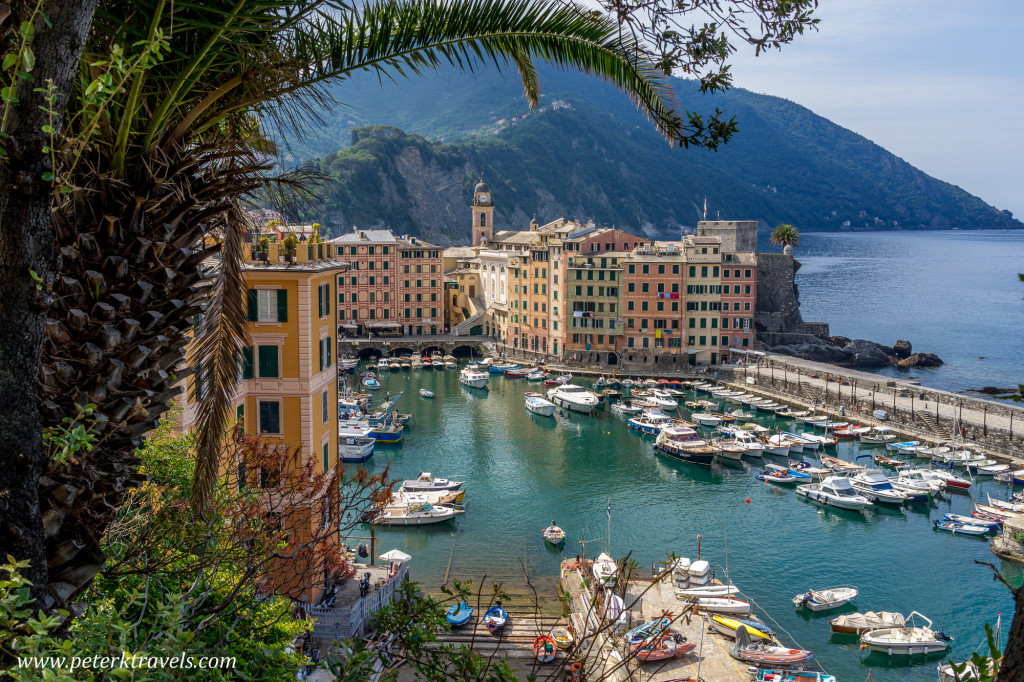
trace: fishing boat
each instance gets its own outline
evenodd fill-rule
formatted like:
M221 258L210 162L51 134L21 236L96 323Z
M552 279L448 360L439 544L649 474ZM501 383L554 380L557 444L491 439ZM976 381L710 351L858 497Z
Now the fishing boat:
M354 435L339 435L338 447L340 460L343 462L364 462L372 456L376 440L366 435L362 436Z
M583 387L572 384L563 384L547 391L547 399L555 404L568 410L585 414L591 414L599 403L597 395Z
M646 435L655 436L659 435L665 426L671 426L676 424L678 420L661 412L660 409L655 408L654 410L646 411L638 416L631 418L627 421L628 427L632 430L637 431Z
M696 423L705 427L716 427L720 425L722 421L721 418L713 414L705 412L701 412L699 413L692 413L690 418Z
M773 644L763 640L751 639L749 628L742 624L737 630L736 637L736 643L730 651L731 655L739 660L759 664L780 665L787 666L800 664L810 660L814 656L809 650L793 649Z
M565 534L563 530L552 522L551 526L547 527L542 530L542 537L548 542L556 546L565 541Z
M446 618L448 623L455 627L463 626L469 621L474 610L472 606L469 606L465 600L461 600L459 604L451 606L446 612Z
M432 525L450 520L460 513L459 509L452 505L432 505L424 500L400 506L390 506L382 510L377 511L373 516L372 523L378 525L401 525L405 526L418 525Z
M819 456L819 461L822 466L828 468L834 472L846 475L851 475L856 472L862 471L865 467L852 462L846 461L833 456L823 454Z
M668 631L660 636L640 641L630 645L630 651L636 659L642 662L661 661L682 656L694 650L697 645L686 641L685 637L672 631Z
M614 585L616 581L618 572L618 566L614 559L606 553L601 553L593 563L592 570L595 580L602 585Z
M815 466L804 460L788 460L788 468L792 471L799 472L807 474L812 480L822 480L832 474L831 470L821 467Z
M835 448L837 445L837 441L833 438L821 435L809 433L801 433L800 435L805 438L817 442L821 448Z
M392 412L383 417L376 424L371 424L370 429L369 436L373 438L380 443L398 444L404 439L404 425L401 420L394 418L395 413Z
M1002 464L990 459L981 463L977 463L967 466L967 470L973 473L977 477L991 477L1009 471L1010 467L1006 464Z
M408 480L403 481L400 487L400 491L413 493L422 492L432 492L444 490L459 490L465 482L440 478L436 478L429 472L421 472L416 479Z
M896 489L882 471L875 469L864 469L851 477L851 484L856 491L876 503L899 505L907 501L907 494Z
M687 426L665 426L657 438L655 447L658 452L681 461L704 466L710 466L714 459L715 449L699 437L693 429Z
M519 366L513 363L494 363L488 367L488 371L492 374L504 374L510 369L514 370L519 368Z
M803 450L810 451L817 451L822 444L818 441L807 437L807 435L802 433L786 432L782 432L781 434L790 440L795 441L801 446Z
M537 393L528 392L524 394L524 404L526 409L531 412L540 416L549 417L553 415L556 409L556 405L544 398L541 394Z
M487 374L481 371L476 364L471 364L461 370L459 378L460 383L468 387L480 389L486 388L489 380Z
M989 505L996 508L1002 509L1008 512L1020 513L1024 513L1024 502L1019 497L1019 493L1013 495L1011 500L1003 500L999 498L995 498L987 493L986 495Z
M796 595L792 600L797 609L802 607L816 612L838 608L856 599L859 593L857 588L849 586L840 586L819 590L810 590L805 593Z
M855 491L848 478L840 476L828 476L819 483L813 483L798 486L796 490L797 494L826 505L844 509L860 511L871 506L872 502Z
M991 531L997 531L1002 524L1000 520L994 519L985 519L973 516L963 516L958 514L948 513L943 513L943 519L952 522L967 525L985 526Z
M837 682L837 677L823 672L800 670L776 670L764 668L757 669L753 682Z
M788 469L781 469L777 471L771 471L767 470L762 473L755 476L756 479L777 485L784 485L793 484L799 482L807 482L807 477L799 478L791 474Z
M424 388L419 389L419 393L422 397L427 398L434 398L435 394L431 391Z
M679 404L675 398L663 390L657 389L650 389L648 399L656 404L663 409L670 410L674 410L678 408Z
M559 626L551 630L550 635L559 647L565 649L571 646L574 642L574 638L570 630L566 627Z
M876 453L872 455L873 461L877 464L895 468L903 466L907 464L904 460L896 459L880 453Z
M717 615L712 615L708 620L708 625L720 633L729 638L736 638L738 632L740 628L746 628L751 638L769 641L773 639L774 633L767 625L758 621L751 619L738 619Z
M697 606L699 610L715 613L741 615L750 613L750 605L747 601L731 598L719 598L706 597L702 598L694 598L693 601Z
M861 435L859 439L862 444L869 445L875 445L892 443L896 441L897 435L891 428L882 426L871 427L869 432Z
M943 519L932 521L936 529L956 534L980 536L993 531L992 528L986 525L977 525L961 523Z
M830 621L830 626L833 632L839 634L852 634L859 635L872 630L893 627L903 627L905 619L901 613L883 612L854 613L838 616Z
M535 640L532 648L537 661L541 663L549 663L553 661L555 657L557 649L557 644L553 638L547 635L540 635Z
M506 610L502 607L500 602L496 602L494 606L490 607L485 613L482 619L489 631L496 634L501 631L507 622L508 616Z
M833 437L838 440L858 439L862 435L867 433L870 431L870 427L851 425L844 427L833 429Z
M363 386L370 390L374 391L380 389L380 384L373 372L364 373L361 378Z
M915 654L924 654L945 652L952 638L939 631L932 630L932 621L918 612L914 611L906 617L904 626L872 630L861 635L861 645L865 648L894 656L911 656ZM914 615L927 622L926 626L906 625L913 622Z
M546 372L538 371L540 370L529 373L526 377L529 382L543 381L548 375Z
M604 388L599 395L599 398L606 403L612 403L615 401L620 400L623 396L622 392L618 390L609 388Z
M523 378L527 376L535 370L532 368L509 368L504 372L507 378Z
M728 440L719 438L711 440L709 443L715 450L715 454L721 458L736 461L741 461L745 451L742 447Z
M617 402L611 406L611 411L621 415L632 415L641 413L644 408L630 400L625 400L627 401Z

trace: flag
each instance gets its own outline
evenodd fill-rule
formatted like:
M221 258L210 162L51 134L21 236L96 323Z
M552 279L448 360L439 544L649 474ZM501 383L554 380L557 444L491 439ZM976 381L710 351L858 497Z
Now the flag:
M706 220L707 216L707 204L706 195L704 198L703 215L703 219Z
M610 500L609 498L607 509L607 516L610 522L611 516L611 509L610 504Z

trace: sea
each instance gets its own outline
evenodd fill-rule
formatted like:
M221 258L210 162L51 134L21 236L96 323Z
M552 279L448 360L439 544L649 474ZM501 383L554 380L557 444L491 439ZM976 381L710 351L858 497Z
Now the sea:
M804 233L794 256L802 265L796 277L804 320L828 322L832 334L892 345L899 337L911 341L915 352L936 353L946 364L936 368L882 368L880 374L918 379L922 384L955 392L990 386L1013 388L1024 382L1024 284L1017 275L1024 272L1024 230L951 230L841 233ZM768 235L760 235L759 250L769 252L782 250L768 243Z
M412 528L377 527L379 554L396 547L411 555L410 573L426 592L437 594L445 580L472 579L474 588L500 581L520 600L525 574L548 601L554 600L560 560L579 554L582 540L590 557L606 549L616 558L629 557L643 577L671 554L713 562L718 577L731 580L786 645L813 650L816 662L842 682L884 682L937 680L936 665L950 656L959 661L984 648L986 623L994 626L1001 615L1004 640L1013 611L1013 596L981 562L994 562L1015 586L1024 582L1024 567L1002 562L989 551L987 539L946 533L932 526L945 513L970 514L972 496L983 501L987 492L1005 498L1010 489L991 480L974 485L969 494L949 493L928 504L850 512L822 506L755 478L764 468L760 459L698 467L657 455L653 440L628 429L626 421L603 406L590 416L560 411L547 419L524 410L523 391L546 390L543 386L492 374L487 391L463 387L455 370L406 370L382 375L380 394L401 395L396 409L413 415L402 445L379 445L366 466L399 479L415 478L420 472L465 480L465 513L438 525ZM917 611L954 639L948 653L902 659L860 650L856 636L832 636L828 622L834 615L856 611ZM798 593L840 585L854 585L861 591L854 603L838 611L815 613L795 609L790 600ZM561 549L544 542L540 531L554 520L569 536ZM872 451L859 443L841 442L836 453L847 461ZM804 427L762 416L756 421L772 429L800 430ZM365 542L370 527L358 523L350 533L353 545ZM435 392L432 400L419 396L420 387ZM840 242L855 248L857 237ZM686 673L697 677L696 664ZM903 326L898 335L913 335Z

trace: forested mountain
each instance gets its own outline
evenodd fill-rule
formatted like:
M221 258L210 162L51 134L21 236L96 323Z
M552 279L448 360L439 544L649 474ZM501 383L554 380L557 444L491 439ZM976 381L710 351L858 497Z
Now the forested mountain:
M693 81L673 79L682 106L707 112L717 106L736 118L740 132L720 151L671 148L616 90L607 84L578 75L545 70L541 80L544 94L540 108L530 113L516 78L486 73L474 77L454 72L382 86L376 79L358 78L344 83L335 94L346 106L324 114L325 126L300 140L288 139L289 162L315 165L332 178L311 214L335 233L357 227L385 226L444 244L468 241L471 191L481 174L493 190L499 228L522 229L534 215L541 222L564 216L668 238L701 219L706 196L709 219L759 219L765 228L785 221L806 230L1024 227L1020 222L954 185L932 178L870 141L790 101L738 89L710 97L702 96Z

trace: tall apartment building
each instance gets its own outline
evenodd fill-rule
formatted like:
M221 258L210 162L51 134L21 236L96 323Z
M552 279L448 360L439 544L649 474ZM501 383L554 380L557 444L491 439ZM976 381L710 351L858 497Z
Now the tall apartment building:
M338 258L332 244L300 244L292 258L285 257L279 244L271 244L264 254L255 247L246 247L244 274L247 298L247 331L251 344L243 350L234 397L235 416L247 434L260 434L266 443L300 453L301 460L295 462L296 470L311 462L316 473L328 473L339 464L337 394L335 297L337 278L348 266ZM180 401L182 429L189 430L195 426L198 402L209 388L207 367L197 366L186 380ZM337 513L326 512L291 529L299 543L316 536L325 522L337 524ZM242 471L241 463L223 462L222 467L240 470L248 486L273 489L276 472ZM273 581L283 592L296 599L312 599L313 587L290 588L293 582L288 575L274 575ZM194 358L194 347L186 349L187 358Z
M566 334L564 351L584 351L607 352L616 350L618 340L624 332L623 303L623 263L628 253L612 251L595 251L592 255L571 257L571 262L567 265L565 279L565 324Z
M656 242L643 245L633 250L624 262L625 333L616 350L625 354L627 362L638 360L645 362L647 358L667 354L671 356L670 362L682 362L685 341L682 332L682 309L684 304L685 256L683 244L679 242Z
M350 263L350 271L338 278L338 322L343 331L356 334L368 332L384 335L419 335L444 333L444 273L442 249L414 238L398 238L389 230L355 230L330 241L337 247L339 256Z

